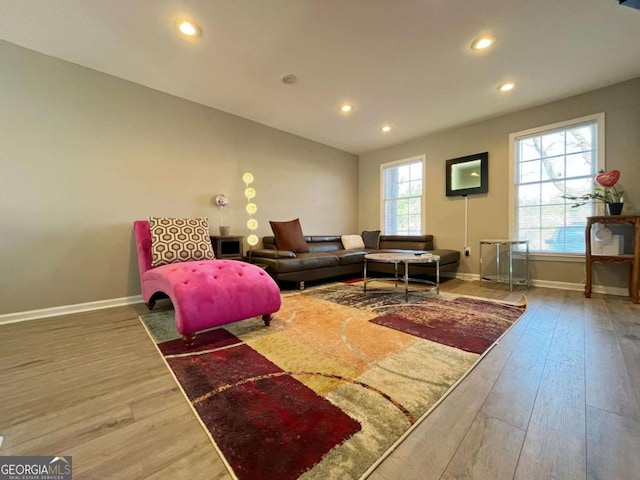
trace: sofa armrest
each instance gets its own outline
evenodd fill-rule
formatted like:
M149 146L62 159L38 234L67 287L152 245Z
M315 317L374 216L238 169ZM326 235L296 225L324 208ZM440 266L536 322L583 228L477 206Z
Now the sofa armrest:
M296 258L296 254L291 251L282 250L264 249L252 250L252 256L255 257L269 258L273 259L284 258Z

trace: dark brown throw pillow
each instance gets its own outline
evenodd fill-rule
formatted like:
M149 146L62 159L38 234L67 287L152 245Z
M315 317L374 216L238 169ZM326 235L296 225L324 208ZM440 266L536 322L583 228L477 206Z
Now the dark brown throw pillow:
M381 232L379 229L374 231L363 231L361 236L362 236L366 249L379 249L379 240Z
M276 248L279 250L286 250L296 252L309 252L309 247L303 235L300 223L298 218L294 219L295 220L284 222L278 222L270 221L270 224L275 237Z

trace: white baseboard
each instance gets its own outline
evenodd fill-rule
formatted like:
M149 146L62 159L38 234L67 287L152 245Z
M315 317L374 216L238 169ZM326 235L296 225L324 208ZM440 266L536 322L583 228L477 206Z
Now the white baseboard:
M140 294L135 296L125 297L114 299L97 301L78 304L54 307L42 309L26 311L0 315L0 325L32 320L89 311L134 304L144 302Z
M543 280L531 279L531 285L533 286L565 290L580 291L584 291L585 285L582 283L578 283L560 282ZM628 289L626 288L601 285L592 285L592 292L595 293L606 294L620 296L628 296ZM466 281L479 281L480 279L479 274L463 273L457 273L456 278Z

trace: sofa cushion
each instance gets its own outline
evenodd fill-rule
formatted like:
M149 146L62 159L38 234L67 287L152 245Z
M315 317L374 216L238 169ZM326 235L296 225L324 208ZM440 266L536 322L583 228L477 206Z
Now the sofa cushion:
M379 245L381 230L375 230L373 231L363 231L361 236L364 242L364 248L371 249L379 249Z
M460 260L460 252L455 250L443 249L435 249L428 252L440 256L440 266L445 265L453 263L457 264Z
M181 218L149 217L149 222L151 238L152 267L182 262L213 259L214 255L209 234L208 218Z
M343 250L344 248L341 240L341 236L314 236L306 238L309 246L309 252L334 252L337 250Z
M381 235L378 248L383 250L386 249L422 250L430 250L434 248L433 243L433 235Z
M309 252L309 247L303 235L300 223L298 218L293 220L284 222L278 222L270 221L270 224L275 237L276 246L278 250L286 250L294 252Z
M253 256L256 257L270 258L274 259L283 258L296 258L296 254L291 251L271 249L258 249L253 251Z
M276 260L268 259L259 259L269 266L268 273L279 273L294 272L306 270L310 270L327 267L334 267L339 265L339 260L337 256L327 253L299 253L296 258L281 258Z
M352 249L364 249L365 245L363 239L360 235L341 235L341 241L345 249L349 250Z
M339 258L340 265L360 264L364 264L364 257L368 252L364 250L343 250L341 251L334 252Z

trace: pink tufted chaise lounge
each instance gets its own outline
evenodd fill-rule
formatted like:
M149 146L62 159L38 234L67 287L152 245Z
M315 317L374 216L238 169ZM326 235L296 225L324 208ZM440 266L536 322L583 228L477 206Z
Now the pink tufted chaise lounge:
M196 332L218 326L262 315L265 325L269 325L272 314L278 311L281 305L280 291L274 280L259 267L245 262L233 260L205 260L169 264L152 268L151 236L149 221L135 221L134 228L137 247L138 263L143 299L150 310L154 307L156 299L166 294L172 302L175 312L175 325L187 345L193 344Z

